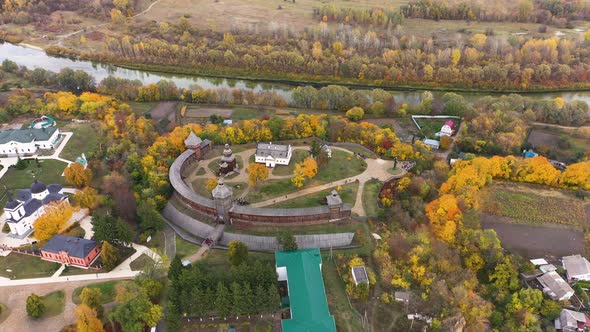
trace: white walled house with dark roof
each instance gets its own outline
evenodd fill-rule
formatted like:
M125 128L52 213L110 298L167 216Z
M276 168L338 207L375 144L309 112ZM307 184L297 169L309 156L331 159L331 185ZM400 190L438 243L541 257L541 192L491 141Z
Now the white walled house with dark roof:
M48 127L50 128L32 129L28 129L8 130L0 131L0 155L9 156L26 155L36 153L39 149L44 150L50 150L55 148L55 144L58 142L60 133L59 129L54 127Z
M34 222L45 213L47 204L57 202L69 204L69 200L67 196L63 194L63 187L59 184L51 184L47 186L42 182L35 180L29 189L20 190L15 198L9 197L3 211L7 214L6 221L9 226L11 235L15 237L23 238L30 234L33 230Z
M258 143L256 148L255 157L255 162L264 164L268 167L274 167L277 165L288 165L292 156L292 150L291 145L274 144L271 142L267 143Z

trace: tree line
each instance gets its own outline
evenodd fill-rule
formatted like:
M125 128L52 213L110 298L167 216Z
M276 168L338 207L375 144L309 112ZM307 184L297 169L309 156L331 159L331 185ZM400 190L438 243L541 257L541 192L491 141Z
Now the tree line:
M168 316L169 324L176 327L181 317L187 316L189 317L206 318L210 316L225 317L232 315L238 316L265 313L272 313L279 308L280 300L277 286L275 269L270 263L257 260L246 262L231 268L231 271L213 270L201 264L191 265L185 268L180 264L180 260L177 256L172 263L169 272L169 277L171 281L170 300Z
M491 2L483 0L470 1L454 0L449 1L435 0L412 0L400 7L400 11L405 17L431 19L480 21L501 22L528 22L557 25L564 28L570 20L585 20L590 18L590 7L586 1L527 0L513 1L504 0Z
M184 19L175 24L135 23L128 25L129 32L120 38L106 38L103 52L81 53L75 50L53 47L48 48L47 53L55 55L78 55L93 60L131 64L135 66L152 65L183 72L236 74L285 80L326 80L392 86L404 85L449 86L464 88L506 89L521 90L565 87L587 87L590 61L586 38L533 38L529 36L501 35L461 35L451 39L438 40L436 36L422 37L404 34L394 29L379 33L370 29L352 29L342 26L333 30L321 27L308 29L305 35L282 37L243 33L223 33L198 29Z

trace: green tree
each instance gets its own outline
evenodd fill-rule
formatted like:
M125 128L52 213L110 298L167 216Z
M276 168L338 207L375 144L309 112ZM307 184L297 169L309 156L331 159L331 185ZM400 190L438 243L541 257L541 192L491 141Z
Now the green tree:
M93 288L85 287L80 294L80 299L82 303L95 310L98 317L102 317L103 313L104 313L104 309L102 305L102 295L101 290L97 288Z
M183 268L180 256L176 254L174 258L171 262L168 272L168 278L172 281L174 282L178 280L182 272L182 268Z
M266 291L266 302L264 307L266 312L270 313L275 311L279 308L280 304L280 297L277 288L274 284L269 284L269 285Z
M27 298L26 303L26 307L27 315L35 319L41 317L46 309L44 304L42 301L41 297L33 293Z
M317 140L313 140L309 151L312 157L317 158L321 151L322 150L320 145Z
M544 299L542 305L541 304L540 314L544 317L551 321L559 317L560 313L562 309L560 304L558 302L548 299Z
M232 306L230 294L226 286L222 282L218 282L217 286L216 297L214 302L214 306L216 311L219 316L223 317L227 317L231 312Z
M162 316L162 308L158 305L152 304L144 289L132 282L125 282L117 286L116 300L117 304L111 315L113 319L121 325L123 331L143 331L145 326L155 326Z
M229 261L232 266L237 266L247 261L248 257L248 247L243 243L239 241L234 240L229 243L228 257Z
M347 111L345 115L349 120L357 122L363 119L364 115L365 114L363 109L359 107L353 107Z
M283 251L293 251L298 249L297 243L295 237L291 232L287 231L285 231L280 234L277 238L277 240L280 246Z
M107 241L114 244L120 244L125 245L131 243L133 238L133 234L128 224L121 220L110 215L94 215L92 221L94 234L93 239L99 242Z
M164 225L164 222L161 216L158 212L152 205L145 201L141 201L138 205L136 213L137 213L138 226L142 233L146 232L149 234L153 234L163 229Z
M449 92L444 94L442 98L443 102L443 113L447 115L463 116L472 109L471 108L470 104L466 101L464 97L455 93Z
M237 282L233 282L231 285L232 300L233 304L232 309L232 314L239 315L244 315L249 313L253 305L252 302L252 295L251 290L249 285L245 283L241 284Z
M255 309L254 313L258 313L263 312L267 302L267 293L264 287L261 283L256 284L255 296L253 302L254 307Z
M102 249L101 254L102 261L107 269L107 270L111 270L115 267L116 267L119 260L119 256L118 249L116 248L107 241L104 241L102 245Z

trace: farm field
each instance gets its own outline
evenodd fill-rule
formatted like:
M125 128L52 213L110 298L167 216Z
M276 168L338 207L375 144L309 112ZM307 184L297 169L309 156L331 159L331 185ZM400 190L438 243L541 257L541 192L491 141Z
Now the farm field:
M557 259L567 255L584 253L584 233L580 230L571 229L552 225L541 225L519 224L512 223L508 218L485 214L480 215L482 229L494 229L502 243L502 247L515 252L528 258L534 258L543 257L549 254Z
M581 155L590 151L590 129L585 133L581 128L575 131L549 127L533 128L526 141L534 146L535 151L550 158L558 160L567 163L576 162Z
M486 214L499 216L509 218L510 222L535 225L546 224L553 224L571 226L582 226L587 222L584 202L569 193L556 190L541 189L533 186L519 185L511 184L510 186L503 184L497 184L482 190L481 197L482 206L481 211Z

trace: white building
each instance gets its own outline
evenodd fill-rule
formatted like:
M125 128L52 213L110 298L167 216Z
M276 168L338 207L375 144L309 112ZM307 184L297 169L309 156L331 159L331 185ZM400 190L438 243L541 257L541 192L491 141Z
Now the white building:
M3 210L7 214L6 221L10 228L10 232L14 237L24 238L33 231L33 223L46 212L46 205L52 202L63 202L68 203L69 201L67 196L63 194L63 187L59 184L52 184L47 186L42 182L35 180L29 189L20 190L15 199L10 196Z
M32 129L24 129L0 131L0 155L12 156L33 154L37 152L38 149L47 150L55 149L55 145L59 139L60 130L54 127L48 127L50 128Z
M426 145L429 146L433 149L439 149L440 147L440 142L436 140L430 139L426 139L422 142Z
M292 156L292 150L291 145L286 145L274 144L272 142L268 143L258 143L257 146L255 156L255 163L264 163L268 167L274 167L277 165L288 165Z
M574 281L581 280L590 281L590 265L589 261L585 258L578 254L579 255L564 256L562 259L563 266L566 271L568 281Z

